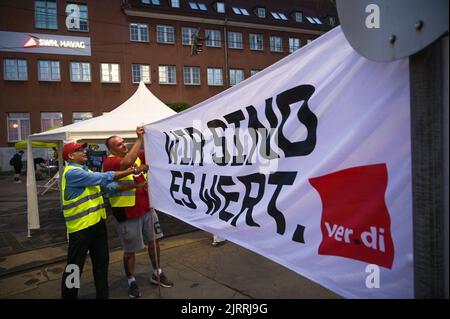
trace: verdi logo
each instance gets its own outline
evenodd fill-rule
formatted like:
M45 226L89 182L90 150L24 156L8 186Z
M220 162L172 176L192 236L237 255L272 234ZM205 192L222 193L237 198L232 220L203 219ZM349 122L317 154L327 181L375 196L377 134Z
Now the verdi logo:
M387 169L385 163L365 166L355 167L310 179L310 183L319 192L323 206L321 223L322 239L318 252L321 255L329 255L345 257L366 262L390 269L394 258L394 246L390 231L390 216L384 198L388 182Z

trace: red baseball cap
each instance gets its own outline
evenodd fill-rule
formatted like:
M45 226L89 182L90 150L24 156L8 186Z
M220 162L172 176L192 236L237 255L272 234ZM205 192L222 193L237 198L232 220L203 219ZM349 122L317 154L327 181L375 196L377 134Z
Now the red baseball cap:
M87 147L88 144L86 143L77 143L71 142L73 143L68 143L64 145L62 152L62 155L64 160L69 160L68 155L73 152L81 148L83 148Z

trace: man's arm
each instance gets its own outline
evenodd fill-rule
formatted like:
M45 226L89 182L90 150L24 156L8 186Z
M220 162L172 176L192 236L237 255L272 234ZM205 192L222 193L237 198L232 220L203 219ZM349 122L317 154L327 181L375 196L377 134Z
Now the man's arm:
M143 188L146 186L146 182L130 184L121 184L117 182L111 182L101 189L107 193L111 194L115 194L115 193L124 191L136 188Z
M138 156L138 155L143 143L143 136L145 132L143 127L141 126L136 128L137 140L127 154L122 160L120 165L120 169L123 170L128 168L132 166L135 162Z
M129 175L134 173L137 174L148 169L148 165L142 165L138 168L134 169L131 167L125 170L121 171L113 171L101 173L99 172L90 172L83 170L78 169L69 171L66 176L67 185L73 187L101 186L105 186L113 181Z
M144 171L148 171L148 165L142 165L136 168L130 167L122 171L114 171L115 175L115 179L119 179L129 175L131 174L135 174L136 175Z

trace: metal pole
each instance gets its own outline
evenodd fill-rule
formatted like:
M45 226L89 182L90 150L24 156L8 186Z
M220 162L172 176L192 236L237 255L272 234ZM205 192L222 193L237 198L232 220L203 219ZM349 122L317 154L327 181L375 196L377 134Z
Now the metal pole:
M449 37L448 35L442 39L443 71L443 96L444 114L443 118L444 122L444 126L443 130L444 134L443 148L444 154L444 190L443 192L445 196L444 200L444 261L445 277L444 281L445 285L444 290L445 294L445 298L449 298L449 195L449 143L449 68Z
M445 298L445 263L444 248L449 238L444 236L445 229L445 216L444 199L447 195L444 185L444 172L445 168L444 157L444 108L443 99L445 88L442 81L444 69L441 40L439 39L421 51L410 57L411 113L412 169L413 214L414 266L415 298Z
M225 18L224 27L224 48L225 66L225 78L224 76L225 84L225 88L229 88L229 79L228 60L228 50L227 31L227 18Z

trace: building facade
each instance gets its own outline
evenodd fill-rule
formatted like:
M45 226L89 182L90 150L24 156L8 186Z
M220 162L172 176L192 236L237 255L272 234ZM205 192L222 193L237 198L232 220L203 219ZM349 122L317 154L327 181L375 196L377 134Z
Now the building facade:
M336 10L329 1L265 1L225 0L221 1L191 0L87 0L83 1L43 0L30 0L18 1L0 0L0 117L0 148L11 148L17 141L26 139L28 135L103 114L123 103L137 88L139 81L144 81L153 94L166 103L184 102L193 105L215 95L281 59L329 30L337 24ZM193 52L193 41L198 41L200 53Z

